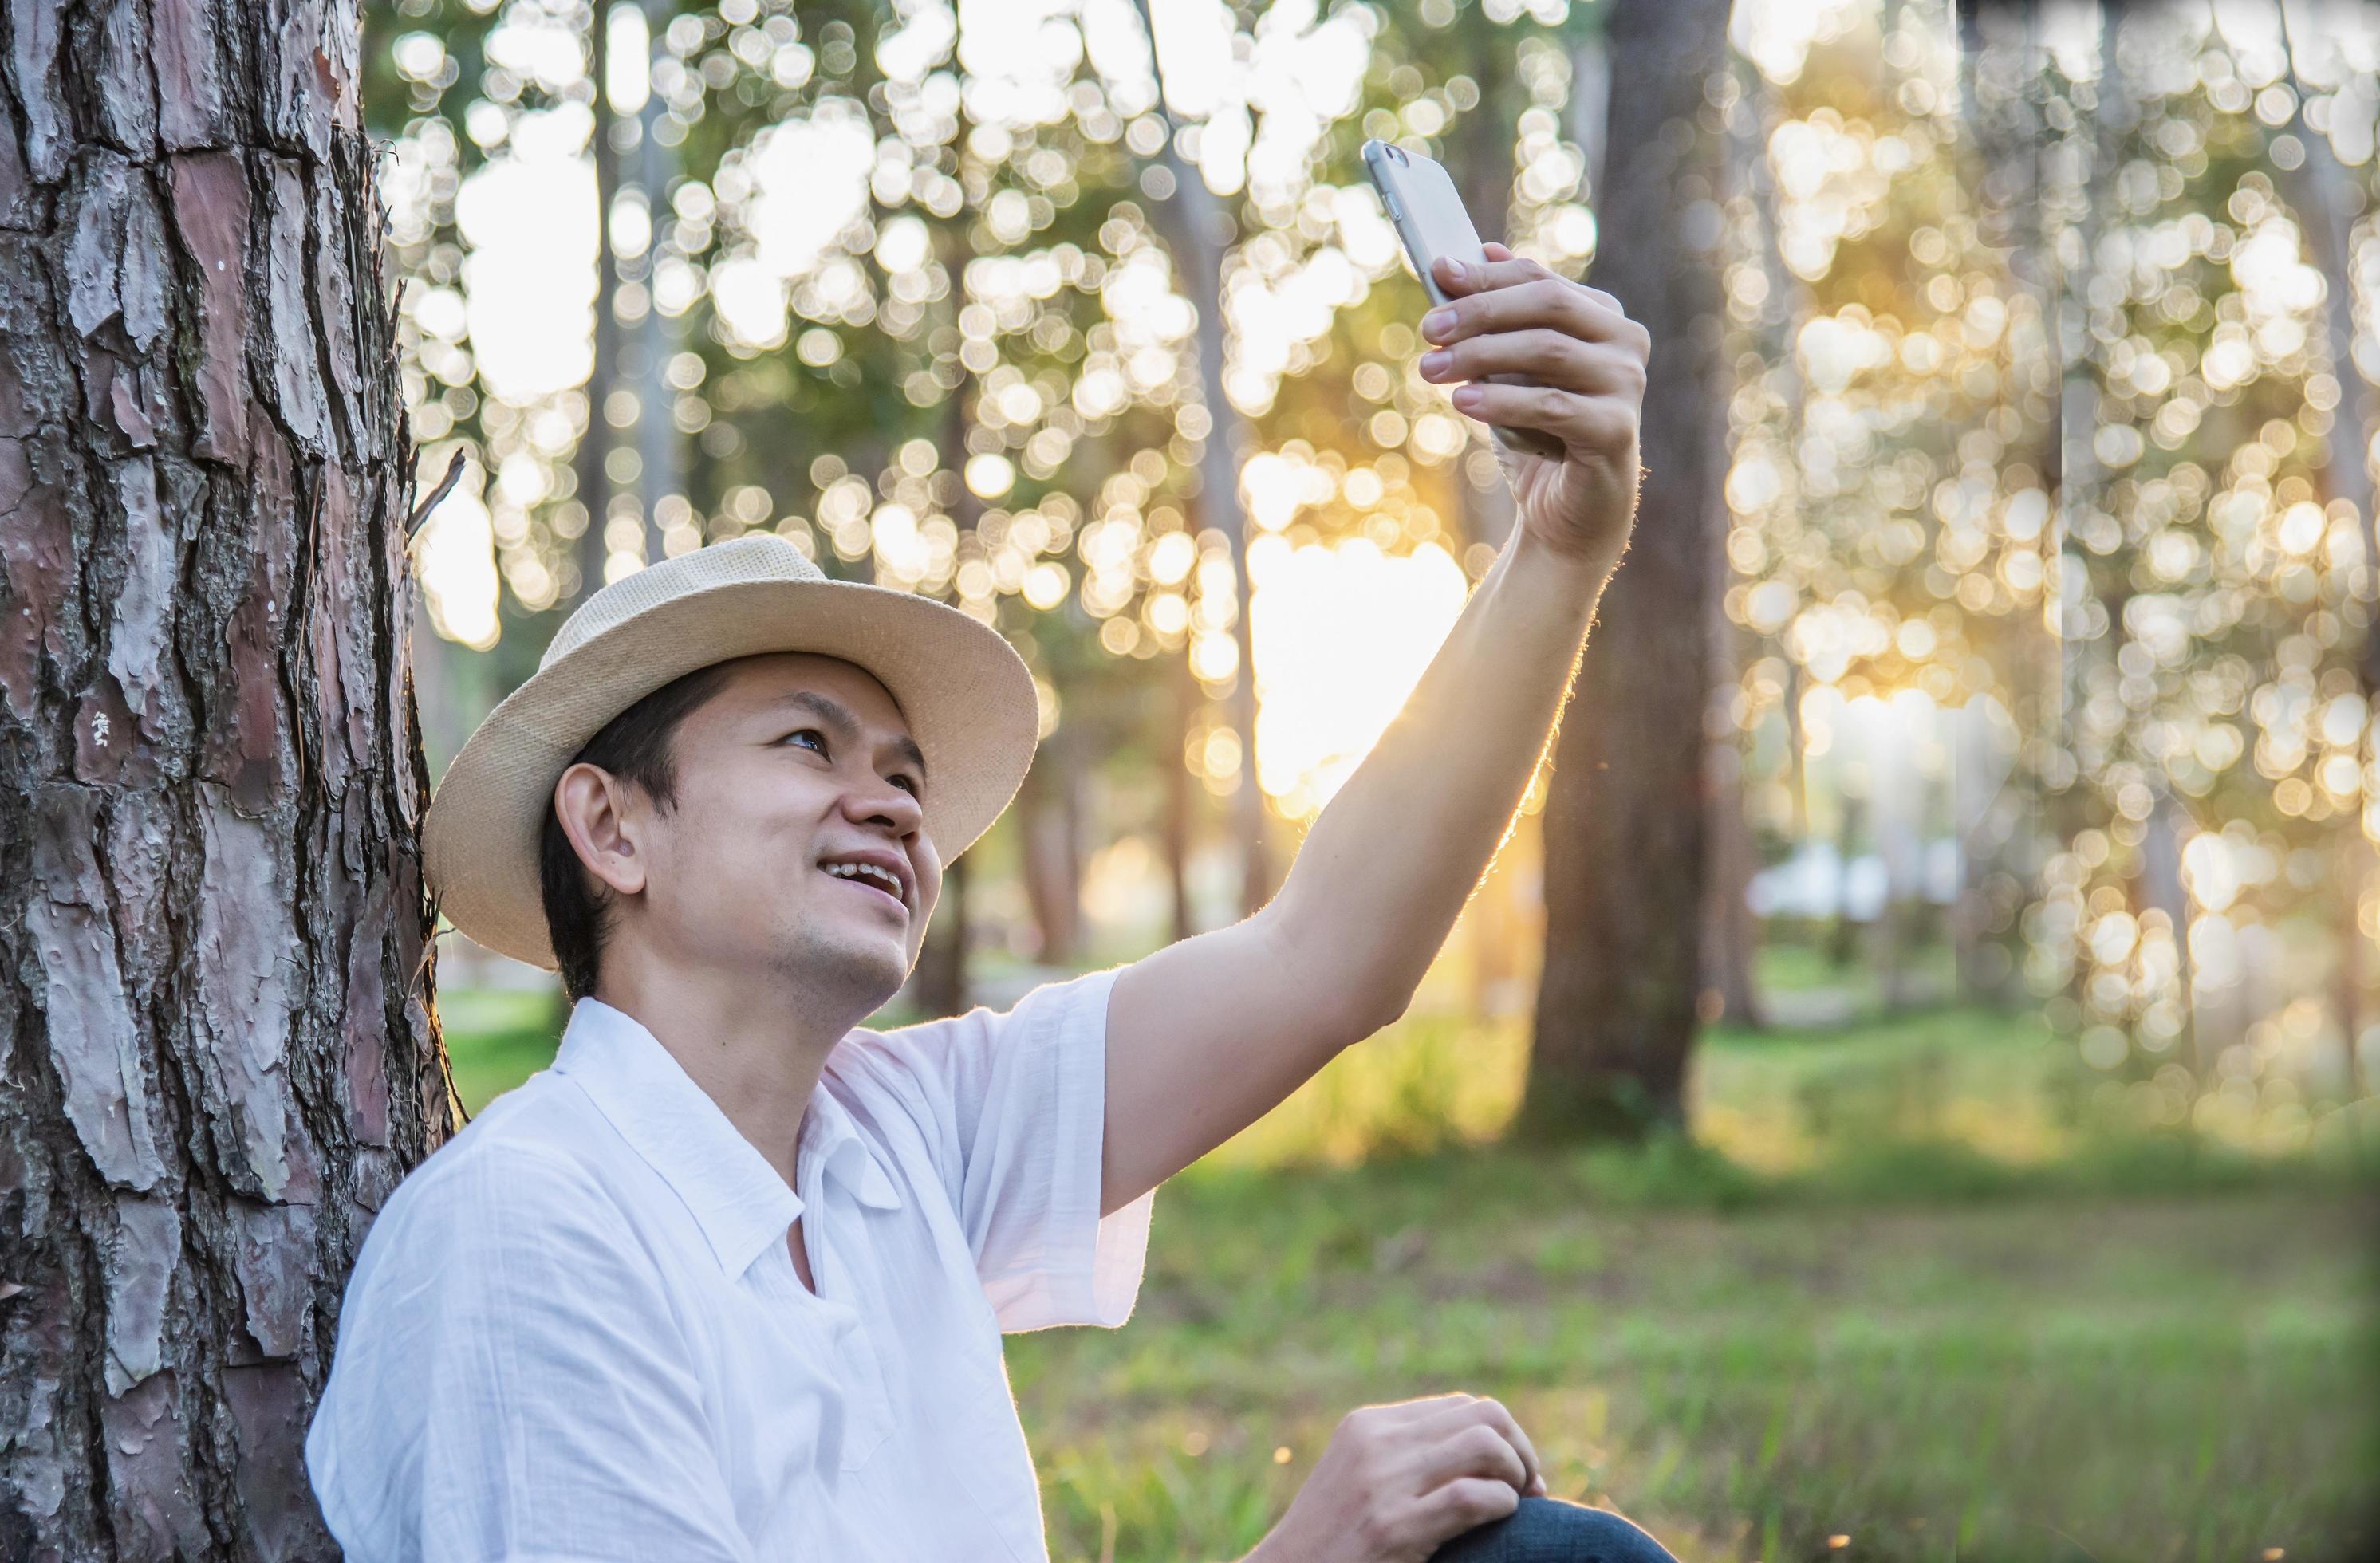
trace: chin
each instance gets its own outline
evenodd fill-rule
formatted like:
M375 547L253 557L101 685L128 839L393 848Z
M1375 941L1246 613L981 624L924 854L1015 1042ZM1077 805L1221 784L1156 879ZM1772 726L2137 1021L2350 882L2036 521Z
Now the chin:
M840 995L864 1016L874 1012L898 992L915 963L904 941L892 937L856 938L848 930L838 930L834 937L802 939L792 952L792 965L808 983L830 993Z

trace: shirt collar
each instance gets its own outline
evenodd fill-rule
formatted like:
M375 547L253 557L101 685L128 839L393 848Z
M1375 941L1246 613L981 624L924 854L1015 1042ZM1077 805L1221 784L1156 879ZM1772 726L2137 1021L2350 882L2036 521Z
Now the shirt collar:
M816 1157L814 1164L840 1181L861 1203L878 1209L899 1209L904 1204L897 1189L868 1147L848 1109L824 1086L823 1078L813 1095L802 1131L804 1144Z
M771 1242L780 1242L806 1204L641 1022L589 997L576 1002L552 1068L577 1083L610 1123L688 1206L726 1274L739 1278ZM864 1203L881 1208L900 1206L899 1195L868 1152L845 1111L821 1085L814 1092L802 1131L803 1143L820 1147L814 1165L843 1181Z

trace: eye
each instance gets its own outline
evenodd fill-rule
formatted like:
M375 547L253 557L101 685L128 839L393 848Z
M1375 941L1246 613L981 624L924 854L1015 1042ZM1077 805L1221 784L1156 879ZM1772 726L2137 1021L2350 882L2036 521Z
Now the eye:
M827 746L821 733L813 728L804 728L790 734L782 742L797 743L807 738L821 756L827 755Z
M893 784L899 786L915 797L920 796L920 788L916 780L905 773L897 773L887 779Z

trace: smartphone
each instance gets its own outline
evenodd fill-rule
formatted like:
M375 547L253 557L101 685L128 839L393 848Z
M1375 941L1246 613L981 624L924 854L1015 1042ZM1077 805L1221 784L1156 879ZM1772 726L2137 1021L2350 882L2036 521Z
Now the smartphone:
M1446 168L1434 160L1376 139L1366 141L1361 150L1364 164L1402 240L1409 262L1435 306L1451 302L1431 273L1436 259L1448 255L1469 264L1485 264L1484 247ZM1489 425L1491 434L1506 447L1560 460L1566 453L1560 440L1541 430ZM1534 384L1525 375L1504 373L1484 377L1492 383Z

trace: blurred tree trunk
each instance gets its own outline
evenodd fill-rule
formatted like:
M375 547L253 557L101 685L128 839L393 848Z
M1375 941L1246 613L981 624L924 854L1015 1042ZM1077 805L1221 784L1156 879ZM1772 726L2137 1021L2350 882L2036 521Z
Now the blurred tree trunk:
M1744 635L1726 610L1727 588L1733 573L1724 564L1709 601L1712 745L1709 799L1711 877L1705 915L1703 1019L1728 1018L1739 1025L1758 1029L1764 1023L1754 970L1761 933L1748 899L1758 858L1745 807L1744 736L1726 714L1742 683ZM1759 224L1762 266L1770 286L1759 345L1770 361L1792 362L1793 280L1782 266L1776 242L1773 200L1765 165L1767 126L1758 106L1766 79L1749 61L1732 67L1732 91L1727 110L1726 153L1734 176L1746 180ZM1717 523L1722 542L1734 519L1722 504Z
M917 993L921 1007L929 1016L958 1015L968 1008L966 901L967 860L963 857L950 865L944 878L942 903L921 951ZM954 479L955 491L949 503L950 517L962 535L974 531L981 519L982 504L964 480L972 430L968 382L965 379L944 397L937 455L941 472ZM966 254L964 216L955 215L933 224L937 258L948 275L951 309L953 316L964 303L962 278ZM964 146L967 119L962 112L956 143Z
M1479 100L1457 123L1458 149L1450 168L1463 204L1485 238L1509 241L1511 204L1515 169L1514 131L1519 111L1513 100L1512 49L1507 28L1491 21L1480 7L1460 11L1455 28L1464 39L1469 75L1475 85ZM1496 440L1477 420L1464 420L1469 438L1457 485L1464 546L1479 544L1500 551L1517 517Z
M1752 830L1745 815L1741 745L1731 733L1713 741L1709 759L1709 883L1704 915L1703 1019L1713 1022L1723 1016L1736 1025L1756 1029L1765 1024L1754 973L1760 932L1750 904L1749 893L1757 861ZM1714 593L1715 654L1711 677L1715 689L1727 689L1738 676L1737 660L1731 656L1733 624L1718 609Z
M2329 135L2306 121L2312 89L2305 78L2305 52L2315 41L2299 6L2281 0L2280 9L2298 106L2295 132L2306 153L2294 171L2271 165L2278 189L2301 223L2312 258L2326 282L2325 324L2332 374L2341 388L2323 471L2325 498L2349 502L2359 518L2366 564L2380 570L2380 518L2368 453L2380 402L2371 375L2380 368L2380 345L2357 332L2353 230L2370 205L2364 184L2341 163ZM2338 854L2338 918L2340 953L2333 998L2345 1043L2347 1080L2354 1085L2367 997L2357 906L2373 874L2373 854L2359 836L2350 835ZM2380 691L2380 625L2367 627L2360 672L2366 703ZM2332 67L2344 73L2354 68L2333 55ZM2346 94L2333 94L2333 114Z
M1165 795L1162 842L1171 895L1171 931L1174 943L1194 937L1196 930L1189 882L1193 799L1186 751L1200 696L1184 660L1171 659L1168 735L1160 758L1165 781Z
M2314 88L2304 79L2302 54L2313 43L2305 19L2295 15L2300 6L2284 3L2280 7L2299 108L2293 130L2305 150L2303 161L2293 170L2269 165L2277 188L2300 222L2309 254L2326 282L2325 318L2331 371L2341 388L2324 471L2326 498L2346 500L2357 508L2368 563L2380 569L2380 516L2376 516L2367 446L2380 405L2370 373L2380 365L2380 354L2367 339L2364 357L2359 357L2352 230L2370 206L2363 184L2340 163L2329 136L2306 122L2306 110ZM2367 695L2380 689L2380 633L2367 636L2362 674Z
M968 939L967 915L969 858L962 857L946 866L939 907L920 952L916 990L919 1008L928 1018L965 1013L970 1001L966 965Z
M1195 308L1202 405L1212 421L1202 442L1196 505L1203 520L1228 538L1240 607L1234 624L1239 665L1228 701L1232 726L1241 740L1243 760L1232 808L1243 857L1243 912L1251 915L1269 901L1272 888L1265 835L1265 809L1258 783L1250 582L1246 563L1246 521L1239 486L1240 470L1257 444L1245 415L1230 401L1224 384L1226 326L1221 297L1221 263L1233 224L1196 168L1181 154L1176 125L1163 90L1164 75L1149 0L1135 0L1159 84L1156 110L1167 134L1153 167L1162 172L1169 192L1152 202L1181 284Z
M358 127L358 18L351 3L10 6L0 63L11 109L0 132L0 1557L249 1559L333 1557L302 1469L302 1438L333 1349L342 1289L374 1209L452 1127L431 983L432 920L419 877L417 823L428 793L407 666L409 458L370 151Z
M588 516L575 551L580 576L579 597L589 595L605 584L611 491L606 464L611 443L606 408L615 380L620 333L614 310L617 287L616 264L610 239L610 212L620 186L619 152L613 138L619 120L613 111L607 87L611 0L591 0L591 69L595 85L591 150L596 183L597 279L590 374L585 388L589 418L574 459L577 500Z
M1077 954L1081 927L1081 796L1084 787L1083 764L1075 733L1062 729L1040 747L1020 790L1019 807L1021 858L1028 902L1039 936L1038 961L1063 965Z
M670 364L677 346L677 330L671 317L660 308L659 260L674 229L671 185L676 174L676 152L658 134L666 120L666 104L657 87L648 92L639 115L638 179L650 216L649 237L642 255L635 259L634 278L643 288L644 303L632 352L622 356L622 370L635 378L638 405L637 426L645 563L659 563L665 555L664 536L679 507L686 504L682 439L675 423L675 396L669 382ZM648 66L667 51L662 41L676 11L676 0L644 0L649 52Z
M1994 655L2004 671L2016 745L2008 764L1996 769L1978 754L1961 771L1971 786L1961 801L1961 889L1950 917L1960 993L1969 999L2012 1006L2027 1003L2018 906L2031 901L2045 851L2038 766L2060 743L2062 656L2058 640L2038 612L2011 615ZM2043 67L2037 7L2009 8L1960 0L1961 126L1970 153L1980 259L2006 271L2017 297L2031 302L2040 332L2055 332L2059 291L2058 262L2045 213ZM2037 466L2046 491L2055 496L2062 461L2058 401L2021 389L2032 379L2054 385L2059 371L2054 337L2034 343L2044 362L2026 363L2011 349L2010 399L2024 430L2009 446L2015 461ZM2054 553L2045 576L2054 572L2055 532L2046 528L2044 546Z
M1846 776L1838 791L1837 878L1836 916L1827 948L1828 963L1840 973L1850 967L1857 950L1858 932L1852 912L1852 868L1864 829L1867 800Z
M1547 936L1523 1132L1548 1138L1682 1123L1682 1087L1701 987L1701 923L1708 876L1706 794L1710 600L1722 584L1724 416L1716 248L1724 146L1704 92L1724 58L1725 0L1617 0L1610 13L1609 153L1599 226L1606 237L1590 276L1653 333L1655 345L1645 405L1645 481L1633 544L1607 594L1560 737L1545 819Z

